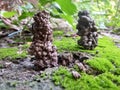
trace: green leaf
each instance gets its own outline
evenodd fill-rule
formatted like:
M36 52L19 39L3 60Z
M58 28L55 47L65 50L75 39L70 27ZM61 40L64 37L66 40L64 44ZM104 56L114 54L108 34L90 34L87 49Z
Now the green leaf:
M39 0L39 3L43 6L47 4L47 3L51 3L56 0Z
M62 14L60 16L67 21L68 21L69 24L72 25L73 29L75 29L74 20L73 16Z
M9 18L13 17L16 13L15 11L10 11L12 12L6 11L2 11L1 10L0 15L5 18Z
M62 10L63 11L67 14L72 15L77 11L77 8L74 3L70 0L56 0L56 3L58 3Z
M24 19L28 17L32 17L34 14L34 12L22 12L22 15L18 17L20 21L21 20Z

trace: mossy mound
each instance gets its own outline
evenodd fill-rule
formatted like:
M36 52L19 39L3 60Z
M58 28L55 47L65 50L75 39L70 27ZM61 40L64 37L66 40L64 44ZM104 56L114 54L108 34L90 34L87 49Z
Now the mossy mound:
M102 89L109 90L119 90L120 86L120 76L115 75L109 72L106 72L101 74L97 76L90 75L83 73L81 73L81 77L82 76L79 80L78 78L77 80L73 78L72 74L67 70L68 69L64 67L60 67L53 75L53 82L54 80L56 85L60 85L64 88L66 89L64 90L104 90Z
M94 74L94 73L90 75L82 72L80 70L79 73L81 74L81 78L76 80L73 77L70 71L65 67L61 67L56 71L53 74L53 81L54 81L56 85L60 85L66 89L67 90L101 90L105 89L106 90L119 90L120 86L120 55L120 49L116 47L112 40L113 39L111 39L107 37L103 37L99 39L99 43L98 47L97 47L93 50L92 51L88 50L83 50L79 47L77 45L75 42L75 40L71 38L62 39L62 40L58 42L56 41L55 43L58 48L58 51L64 51L69 50L70 52L73 51L78 51L87 52L93 55L94 53L94 57L90 60L86 61L87 64L89 64L90 68L91 66L93 70L99 72L99 74ZM96 52L97 50L97 54Z
M88 64L92 67L100 71L104 72L109 71L107 72L113 71L117 68L120 68L120 48L117 48L117 45L116 47L112 40L106 37L104 37L99 40L99 44L97 48L94 50L98 50L99 51L98 55L97 55L91 60L87 61Z

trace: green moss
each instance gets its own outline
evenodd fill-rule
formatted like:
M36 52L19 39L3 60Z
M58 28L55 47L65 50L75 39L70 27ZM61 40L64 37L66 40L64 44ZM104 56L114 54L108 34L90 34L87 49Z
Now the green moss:
M64 34L63 30L57 30L53 31L53 37L63 36Z
M120 75L120 68L114 68L116 69L112 69L111 72L116 75Z
M67 52L65 51L71 52L75 52L73 51L78 52L76 51L81 52L87 52L92 54L96 53L96 49L94 50L85 50L80 46L77 44L77 40L79 40L79 37L74 38L70 37L63 37L60 39L54 39L53 45L54 44L57 48L58 52Z
M98 50L99 52L100 53L91 60L87 61L88 65L89 63L91 67L96 68L96 69L104 72L114 70L114 69L119 67L120 65L120 55L119 57L120 53L120 48L117 48L114 44L112 40L113 39L106 38L108 37L104 37L99 40L99 44L97 48L94 50Z
M117 76L113 74L109 73L107 73L107 72L97 76L90 75L83 73L81 73L81 76L83 76L79 79L75 80L72 75L67 69L68 68L62 67L60 67L53 75L53 81L54 81L56 85L60 85L66 89L67 90L119 90L120 82L120 77Z
M72 79L72 76L70 72L68 71L66 67L60 66L60 67L57 71L56 70L53 74L52 80L55 81L56 86L57 85L62 84L63 87L66 87L67 86L67 82L71 82L67 80ZM64 77L65 79L66 80L63 79ZM67 76L67 77L66 78L66 76ZM74 79L73 78L73 80L74 80Z
M76 44L74 43L76 43L74 39L68 38L63 38L60 40L55 40L54 43L56 45L59 52L67 51L71 51L71 49L76 51L78 49L75 48Z
M72 76L72 75L68 70L68 69L64 67L60 67L53 75L53 79L55 82L55 84L63 86L66 90L100 90L119 90L120 86L120 52L120 48L117 48L111 39L107 37L104 37L99 39L99 43L97 47L93 50L84 50L79 47L76 42L77 40L70 38L64 38L59 41L56 40L54 43L58 48L59 53L60 52L65 51L70 51L68 52L74 51L78 51L87 52L91 54L94 54L94 57L90 60L86 61L86 63L90 65L93 69L99 72L101 72L101 74L95 76L93 75L89 75L82 72L79 72L80 73L82 77L79 79L75 80ZM78 72L78 69L75 65L74 69L77 69ZM96 51L98 51L98 54L95 54Z
M113 64L106 58L101 58L97 57L99 58L95 58L90 61L88 61L89 65L95 69L101 72L104 72L109 71L115 68Z
M57 40L54 40L54 45L56 45L58 50L58 52L71 51L80 51L79 46L77 44L77 39L75 39L70 37L68 38L64 37L59 40L55 39ZM82 50L81 49L81 51L82 51Z
M8 57L12 60L14 60L16 58L22 58L26 57L27 53L25 50L20 54L16 53L18 52L18 48L14 47L10 47L12 48L0 48L0 60Z

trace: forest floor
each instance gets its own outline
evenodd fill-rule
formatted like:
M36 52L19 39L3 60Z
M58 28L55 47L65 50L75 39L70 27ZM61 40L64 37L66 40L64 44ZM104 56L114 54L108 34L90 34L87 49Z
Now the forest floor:
M22 46L18 45L21 40L19 39L5 38L0 40L0 90L65 90L63 89L70 90L79 90L80 87L82 89L80 90L85 90L96 89L100 90L104 88L108 90L119 90L120 86L120 55L120 36L115 34L110 33L110 31L101 31L99 37L99 43L98 47L94 50L93 51L80 49L77 45L77 41L79 37L69 36L71 37L64 37L67 35L64 35L63 31L55 31L54 34L54 45L56 45L58 49L58 53L70 52L80 52L84 53L89 56L89 60L85 61L85 65L86 63L89 67L90 65L90 71L91 69L93 70L88 73L84 72L85 71L80 71L77 66L71 67L75 70L79 72L81 76L80 79L75 79L72 75L69 67L65 67L61 66L52 68L47 68L46 70L42 71L35 71L34 68L33 61L36 59L27 54L27 50L30 44L31 38L30 40L28 39L27 43L23 44ZM95 53L98 52L98 54Z

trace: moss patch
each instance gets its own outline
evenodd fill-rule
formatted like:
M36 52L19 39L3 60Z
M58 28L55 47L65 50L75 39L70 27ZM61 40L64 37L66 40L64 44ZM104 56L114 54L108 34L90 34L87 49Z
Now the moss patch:
M64 31L62 30L56 30L54 31L53 32L53 37L63 36L64 35Z
M67 69L68 68L62 67L60 67L53 75L53 81L54 81L56 85L60 85L64 88L66 89L64 90L105 90L103 89L108 90L119 90L120 86L120 76L115 75L109 72L103 73L97 76L89 75L85 73L81 73L81 76L83 76L79 79L75 80L72 75Z
M116 68L120 68L120 48L117 48L113 42L112 41L112 40L106 37L103 38L99 40L99 46L95 49L99 51L98 55L96 56L91 60L87 61L88 64L92 67L96 69L104 72L109 71L109 72L115 70Z
M94 48L96 49L91 51L89 50L83 50L78 47L74 40L75 39L70 38L68 39L63 38L60 42L56 41L55 44L58 48L58 50L59 52L64 51L77 51L88 52L95 55L94 56L91 60L86 61L86 63L90 65L93 69L99 72L101 72L101 74L97 75L89 75L85 73L81 72L80 73L82 77L79 79L75 80L72 76L72 75L68 70L66 67L61 67L56 71L54 72L53 77L53 81L54 81L56 85L60 85L66 89L67 90L101 90L105 89L106 90L119 90L120 86L120 49L116 47L112 40L113 39L111 39L107 37L104 37L99 39L99 43L98 47ZM97 50L98 52L98 54L94 54L96 53ZM59 46L60 44L60 48Z
M79 49L78 50L78 45L76 44L76 40L72 38L67 38L63 37L63 38L59 40L55 40L54 43L57 47L58 51L58 52L71 51L78 51Z
M16 52L18 52L18 48L14 47L10 47L12 48L0 48L0 60L1 60L8 57L13 60L16 58L22 58L26 57L27 53L28 52L24 51L20 54Z
M60 39L54 39L53 45L54 44L57 48L58 52L67 52L65 51L71 52L75 52L73 51L78 52L76 51L81 52L87 52L92 54L96 53L96 49L94 50L85 50L80 46L77 44L77 40L79 40L79 37L74 38L70 37L63 37Z

